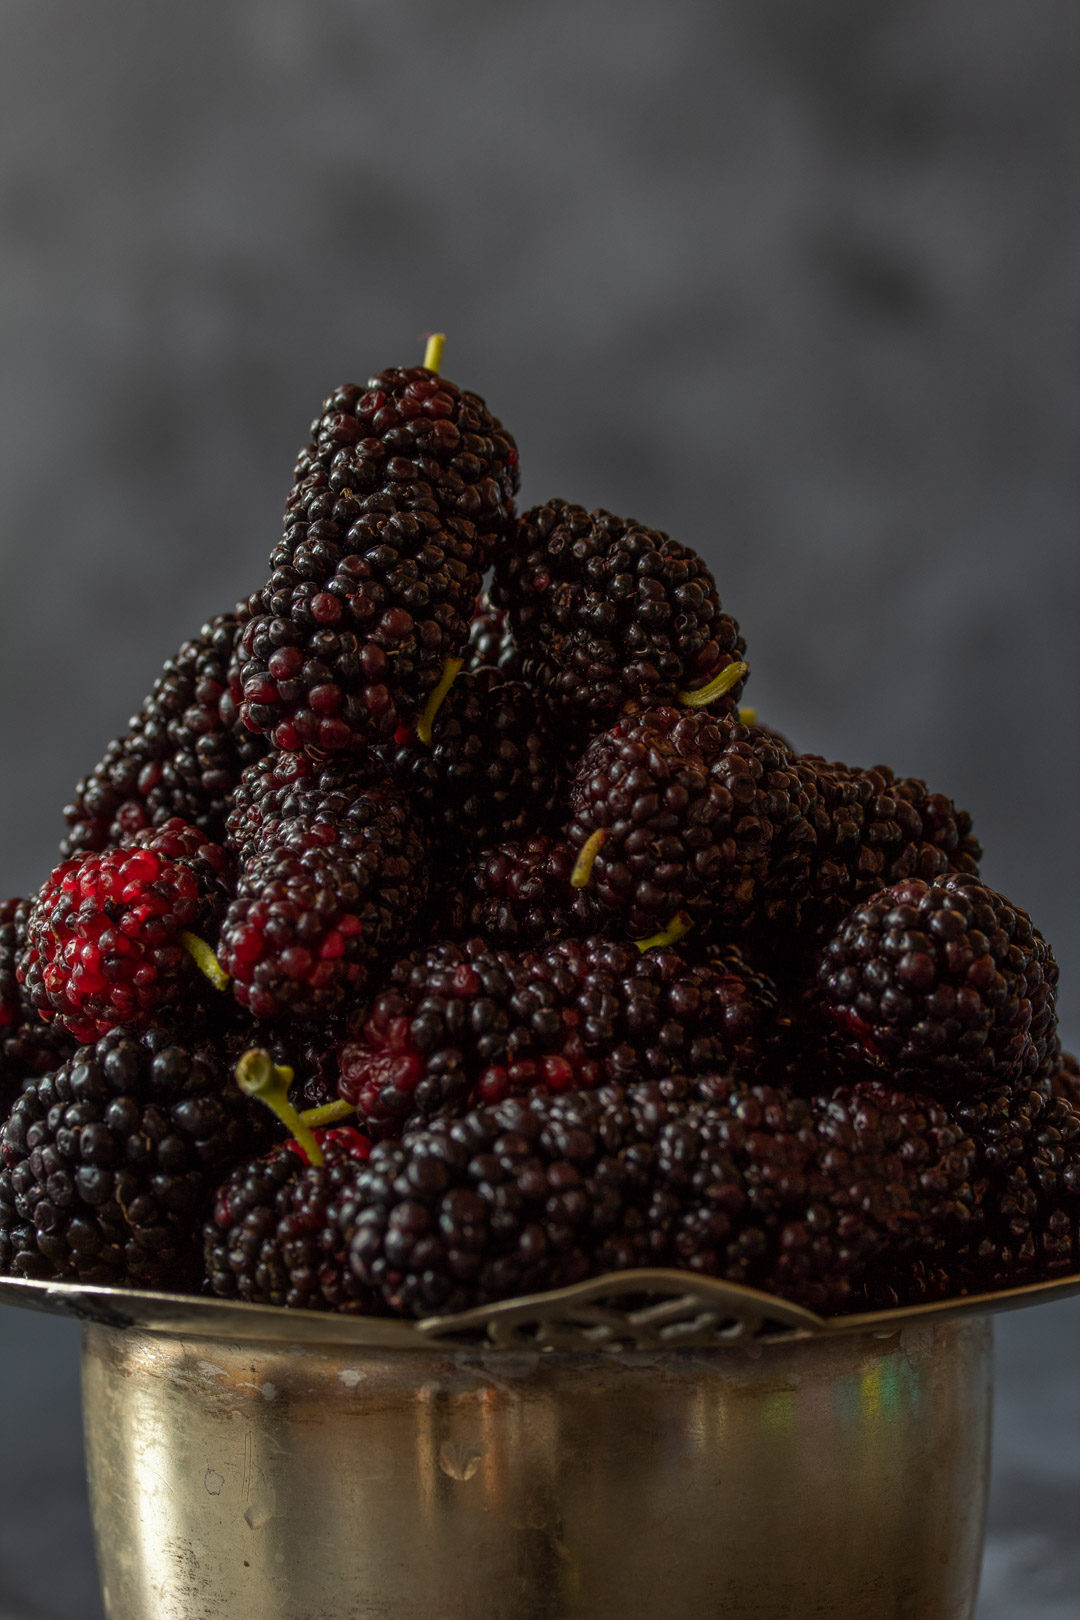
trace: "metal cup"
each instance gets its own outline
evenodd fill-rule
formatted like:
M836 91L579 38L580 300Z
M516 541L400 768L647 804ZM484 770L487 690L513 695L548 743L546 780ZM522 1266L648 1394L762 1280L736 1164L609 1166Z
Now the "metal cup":
M958 1620L974 1611L983 1536L991 1413L992 1310L1033 1292L829 1322L764 1295L671 1272L633 1273L420 1326L60 1285L2 1284L0 1291L43 1289L39 1304L83 1315L86 1446L101 1577L108 1620L571 1620Z

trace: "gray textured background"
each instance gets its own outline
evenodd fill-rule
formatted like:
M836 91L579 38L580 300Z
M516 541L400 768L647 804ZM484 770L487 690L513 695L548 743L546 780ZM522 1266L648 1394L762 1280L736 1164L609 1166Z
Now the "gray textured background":
M329 387L420 355L419 333L447 329L446 374L483 392L520 440L526 503L560 494L660 525L703 552L746 633L753 674L746 699L805 748L923 776L973 810L990 881L1028 908L1058 950L1065 1036L1080 1042L1078 592L1076 11L1064 0L670 0L345 4L338 0L190 0L183 4L9 0L0 10L0 653L5 894L36 888L53 862L62 804L182 638L261 581L298 443ZM1004 1320L993 1525L979 1620L1066 1620L1080 1582L1080 1315L1074 1303ZM0 1321L0 1620L88 1620L96 1614L78 1462L71 1330L6 1311Z

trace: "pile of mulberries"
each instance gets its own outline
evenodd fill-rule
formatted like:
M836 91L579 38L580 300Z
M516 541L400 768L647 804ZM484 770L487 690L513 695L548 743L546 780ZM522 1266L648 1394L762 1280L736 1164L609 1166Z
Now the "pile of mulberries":
M74 789L58 864L35 894L0 904L0 1271L27 1278L180 1290L285 1308L425 1318L632 1268L660 1266L764 1290L825 1314L884 1309L1080 1273L1080 1064L1060 1047L1053 952L1025 912L984 883L971 815L922 780L808 754L739 705L750 672L746 641L701 556L655 527L555 498L517 515L518 449L483 400L441 377L435 347L422 366L389 369L327 397L298 456L282 524L245 602L211 620L171 658L128 726Z

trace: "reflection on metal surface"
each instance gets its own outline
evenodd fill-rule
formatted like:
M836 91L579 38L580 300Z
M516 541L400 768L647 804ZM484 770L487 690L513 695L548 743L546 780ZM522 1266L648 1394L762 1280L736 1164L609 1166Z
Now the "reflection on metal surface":
M85 1426L92 1501L108 1620L490 1620L850 1620L969 1620L975 1601L988 1470L992 1312L1080 1291L1080 1277L932 1306L827 1320L757 1292L669 1270L626 1273L421 1324L333 1316L123 1290L0 1280L0 1299L83 1318Z
M968 1620L975 1598L987 1470L991 1337L988 1318L912 1325L883 1339L870 1333L731 1345L721 1349L590 1353L425 1347L403 1355L351 1345L293 1346L182 1337L90 1324L83 1330L86 1433L96 1531L111 1620L494 1620L799 1620L817 1614L835 1620Z

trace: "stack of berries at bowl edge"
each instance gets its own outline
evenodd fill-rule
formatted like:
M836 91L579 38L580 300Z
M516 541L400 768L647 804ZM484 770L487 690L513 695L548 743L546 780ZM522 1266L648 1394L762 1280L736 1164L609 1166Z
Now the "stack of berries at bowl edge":
M1055 1034L1056 962L1028 915L980 881L970 817L921 781L805 755L738 706L748 671L743 638L700 557L661 531L555 499L518 516L516 445L480 399L443 379L433 357L330 395L301 453L266 581L178 650L123 735L75 790L61 862L33 898L7 902L0 927L3 1110L0 1268L13 1276L210 1292L225 1299L423 1318L638 1267L676 1268L765 1290L829 1315L989 1290L1080 1271L1080 1071Z

